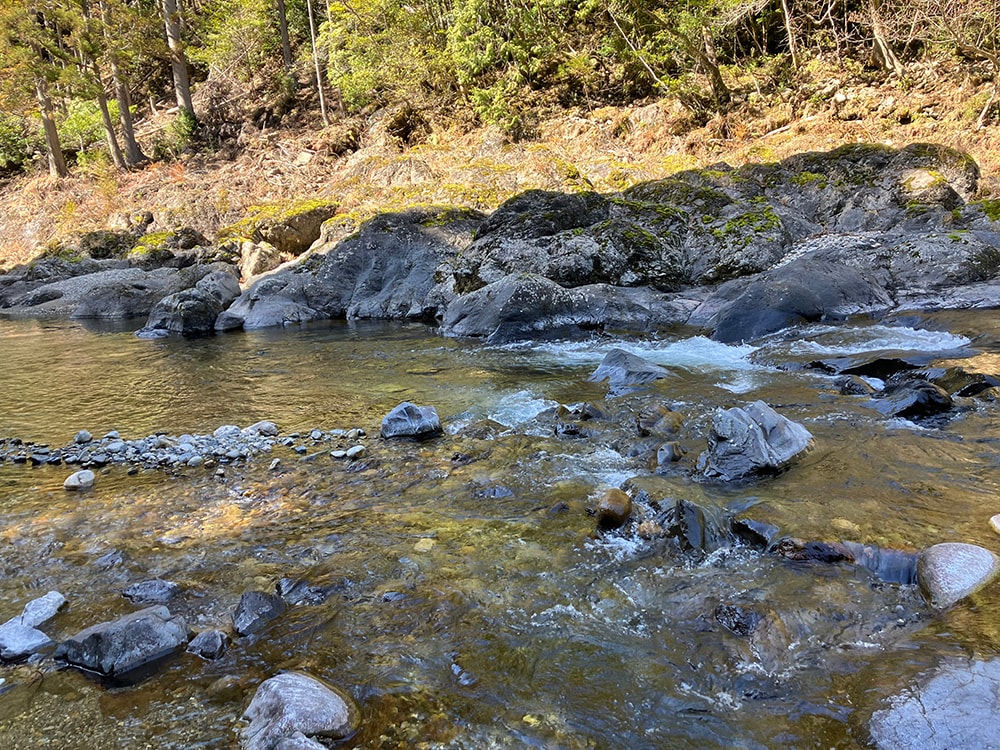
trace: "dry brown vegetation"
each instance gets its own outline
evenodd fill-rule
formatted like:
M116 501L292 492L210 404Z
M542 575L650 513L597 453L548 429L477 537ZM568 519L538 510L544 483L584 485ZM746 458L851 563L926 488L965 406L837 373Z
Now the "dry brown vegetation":
M823 70L817 65L806 85L772 94L756 94L752 75L740 82L748 95L726 115L699 126L681 106L667 99L645 104L562 114L542 122L536 139L512 143L496 128L465 129L457 125L429 126L411 146L390 134L392 112L377 113L366 120L292 129L244 130L235 146L189 154L126 174L109 167L77 168L69 178L58 180L36 173L10 179L0 189L0 267L23 262L86 231L123 225L131 214L149 209L156 219L151 232L192 226L212 238L220 228L240 219L251 205L319 197L336 201L352 219L416 204L450 204L490 210L512 195L527 189L616 191L634 183L724 161L732 165L779 160L799 151L827 150L851 141L900 145L931 141L967 151L981 165L981 197L1000 196L1000 127L975 128L976 119L990 88L986 82L960 78L941 64L910 68L908 80L875 84L858 78L848 83L836 69ZM341 154L353 127L360 148ZM147 133L161 126L153 119L144 124Z

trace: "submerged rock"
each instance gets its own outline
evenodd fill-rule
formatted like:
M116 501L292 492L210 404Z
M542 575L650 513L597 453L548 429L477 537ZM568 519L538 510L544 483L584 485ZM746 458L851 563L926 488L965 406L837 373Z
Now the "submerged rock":
M762 401L757 401L744 408L733 408L716 413L708 439L708 449L699 456L698 466L705 476L729 481L761 474L774 473L782 469L795 457L812 446L812 436L804 427L783 417Z
M910 419L929 417L949 411L954 403L948 393L939 386L923 380L908 379L888 387L876 398L875 406L883 414Z
M160 604L165 603L177 595L181 589L179 584L159 579L153 579L132 584L123 590L123 596L136 604Z
M261 683L243 717L250 724L240 731L240 745L243 750L274 750L278 748L295 747L318 748L327 746L312 739L342 740L355 734L360 724L360 713L352 698L342 691L312 676L299 672L289 672L275 676Z
M927 750L954 750L958 748L983 748L996 747L1000 724L996 714L997 696L1000 692L1000 660L988 661L957 661L944 663L932 677L889 698L887 708L874 712L868 726L871 743L880 750L894 750L905 747Z
M175 652L188 643L189 631L183 618L172 615L166 607L158 605L147 608L112 621L97 624L78 633L61 644L56 651L56 657L74 666L108 676L121 675Z
M386 438L408 437L418 439L424 439L440 435L443 431L439 416L435 408L430 406L420 407L408 402L403 402L394 408L383 418L381 426L381 437Z
M251 591L243 594L237 607L232 617L235 631L243 637L260 631L270 622L282 614L286 608L285 602L280 596L256 591Z
M917 565L917 576L922 591L933 606L940 609L947 608L981 588L994 579L1000 570L1000 558L985 548L965 543L941 543L928 548L921 553Z

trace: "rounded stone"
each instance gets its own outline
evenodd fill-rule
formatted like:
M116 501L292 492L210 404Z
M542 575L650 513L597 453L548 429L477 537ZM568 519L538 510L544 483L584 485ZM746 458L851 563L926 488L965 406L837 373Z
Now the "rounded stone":
M332 740L342 739L354 735L360 724L360 710L348 694L312 676L299 672L287 672L268 679L259 686L243 717L250 723L241 732L241 747L245 750L268 750L280 746L282 742L300 733L310 738L317 737Z
M366 455L367 451L366 447L362 445L355 445L346 451L345 454L346 458L350 459L354 459L362 457Z
M79 430L74 437L74 442L77 444L81 444L86 443L91 441L93 437L89 431L85 430Z
M922 591L933 606L940 609L947 608L986 585L1000 572L1000 558L985 548L965 543L941 543L928 548L921 553L917 565L917 577Z
M601 496L596 513L598 529L609 530L619 528L627 522L632 512L632 500L623 490L613 488L608 490Z
M71 491L75 491L88 489L93 487L96 479L95 473L90 470L81 470L69 476L64 482L64 489Z

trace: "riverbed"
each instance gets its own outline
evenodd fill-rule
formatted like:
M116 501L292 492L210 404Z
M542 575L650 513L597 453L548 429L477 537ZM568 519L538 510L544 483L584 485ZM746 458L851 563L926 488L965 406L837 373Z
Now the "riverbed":
M334 323L195 339L138 340L130 324L100 327L71 322L0 321L0 436L63 446L82 428L98 436L115 429L124 438L209 433L222 425L272 420L293 443L251 460L166 471L104 468L89 493L64 492L69 467L0 464L0 622L14 616L32 599L58 589L70 602L47 629L56 640L135 609L120 593L128 584L157 577L181 584L184 592L168 606L195 630L231 629L231 613L245 590L272 591L280 578L299 579L330 594L321 604L293 606L259 635L233 639L225 656L212 662L184 653L135 685L110 685L46 662L0 667L0 745L9 748L231 748L255 685L282 669L304 669L347 690L362 706L362 730L343 747L737 748L865 746L867 717L922 672L957 654L989 659L1000 653L1000 614L996 585L944 613L931 612L915 587L883 583L853 566L795 562L729 543L699 557L679 556L630 531L596 534L592 511L602 490L627 484L660 504L685 499L719 522L743 513L805 540L844 540L910 551L953 540L1000 549L987 521L1000 507L1000 408L988 398L963 399L950 419L922 425L882 416L865 397L840 395L830 375L804 365L820 358L900 353L989 373L1000 372L1000 324L992 313L944 314L813 327L751 345L728 346L682 330L644 339L601 337L496 347L447 339L420 325ZM777 477L733 486L701 481L694 467L716 410L761 399L808 429L816 440L811 452ZM668 368L676 376L616 397L587 378L616 345ZM666 405L684 417L677 440L687 453L676 466L658 468L628 415L652 404ZM423 444L378 439L380 419L402 400L438 408L446 434ZM584 403L605 404L612 416L572 433L557 428ZM354 427L365 430L365 457L351 462L330 456ZM751 610L766 623L749 638L725 626L731 609Z

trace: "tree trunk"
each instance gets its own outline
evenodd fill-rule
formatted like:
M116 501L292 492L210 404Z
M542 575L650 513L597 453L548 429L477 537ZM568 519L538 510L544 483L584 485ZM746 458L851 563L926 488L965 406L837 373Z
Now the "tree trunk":
M147 157L142 153L135 136L131 109L132 103L128 87L118 63L118 58L110 40L111 16L110 6L102 0L99 4L105 28L104 32L110 49L109 64L115 96L119 109L119 120L121 127L125 162L127 167L133 167L146 161Z
M315 69L318 95L322 118L325 126L329 126L330 122L327 111L325 101L321 70L316 43L316 37L312 6L312 0L307 0L307 10L309 17L310 32L312 53Z
M162 0L162 7L166 34L169 50L177 103L181 110L185 110L192 116L194 115L186 57L183 48L177 4L177 0Z
M793 70L799 70L799 62L797 46L797 39L792 17L788 3L788 0L781 0L782 11L786 33L788 40L789 51L791 56Z
M49 163L49 173L54 177L65 177L69 174L59 141L57 129L52 113L52 106L46 81L41 77L35 79L35 87L44 131Z
M126 161L117 139L109 109L106 95L97 65L93 63L94 72L98 82L97 100L101 113L107 141L112 160L116 168L122 170L126 168Z
M283 59L284 71L286 75L291 72L292 60L289 37L285 0L276 0Z
M897 76L902 77L904 73L903 65L892 49L886 37L885 31L880 12L882 5L882 0L869 0L869 13L874 39L876 57L885 69L896 73Z

